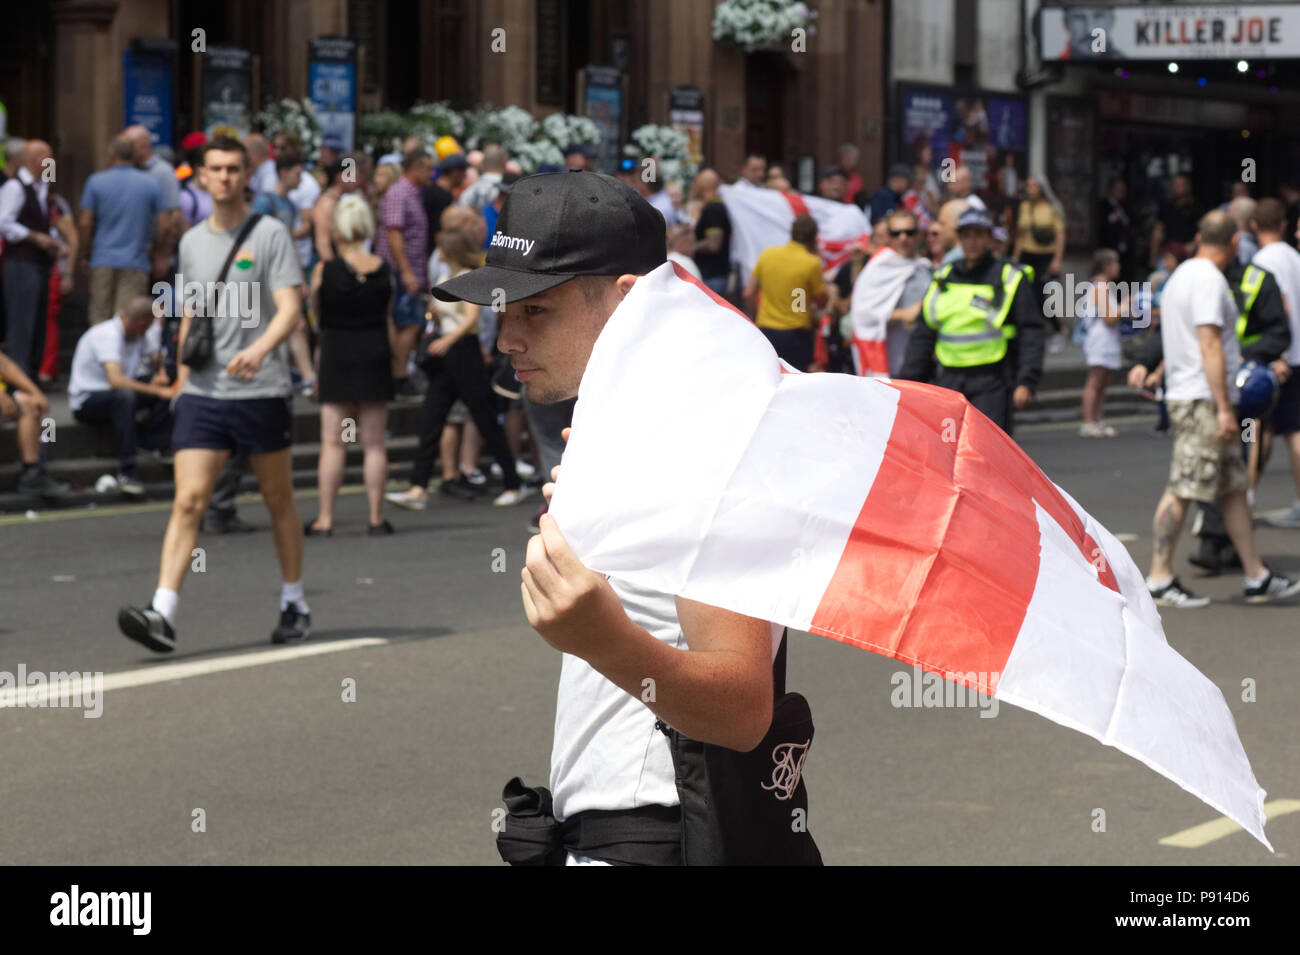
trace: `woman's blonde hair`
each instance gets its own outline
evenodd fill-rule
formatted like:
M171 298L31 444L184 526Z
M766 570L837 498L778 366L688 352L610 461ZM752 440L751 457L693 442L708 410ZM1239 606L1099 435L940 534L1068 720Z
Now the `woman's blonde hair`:
M349 193L339 198L334 215L333 229L343 241L350 243L362 241L373 236L375 231L375 218L367 201L358 193Z
M467 230L453 228L442 230L437 233L436 240L437 247L443 259L457 268L466 269L478 268L484 264L484 249Z

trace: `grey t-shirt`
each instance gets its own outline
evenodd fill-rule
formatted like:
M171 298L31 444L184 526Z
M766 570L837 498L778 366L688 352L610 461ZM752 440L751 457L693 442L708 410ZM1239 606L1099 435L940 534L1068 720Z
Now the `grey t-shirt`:
M917 258L913 273L904 286L894 308L905 308L922 301L932 280L932 268L926 260ZM911 332L909 327L897 322L890 322L886 329L886 344L890 375L896 377L902 368Z
M254 377L247 381L229 376L224 369L236 354L260 338L277 311L271 294L280 288L301 286L303 280L295 250L287 229L273 217L263 215L236 254L225 280L234 287L223 298L208 287L218 280L221 268L243 224L227 233L213 230L209 217L186 232L179 244L179 271L184 280L182 299L193 312L219 305L214 314L214 360L202 371L190 371L184 393L226 399L243 399L290 396L291 392L287 340L268 355Z

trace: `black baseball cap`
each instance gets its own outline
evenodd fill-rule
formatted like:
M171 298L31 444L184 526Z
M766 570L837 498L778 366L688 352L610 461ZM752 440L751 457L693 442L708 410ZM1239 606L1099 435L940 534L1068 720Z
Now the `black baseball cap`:
M536 295L581 275L645 274L667 261L665 218L632 189L609 176L589 171L566 171L521 177L509 190L498 217L497 228L489 244L485 265L433 287L432 294L442 301L464 300L484 306L493 305L495 290L503 290L507 304Z

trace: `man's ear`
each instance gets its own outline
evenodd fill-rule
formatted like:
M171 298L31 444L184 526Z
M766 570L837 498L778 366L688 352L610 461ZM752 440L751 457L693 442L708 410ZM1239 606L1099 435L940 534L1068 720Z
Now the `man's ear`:
M631 274L622 274L616 280L616 286L621 297L625 297L630 291L637 280L638 276Z

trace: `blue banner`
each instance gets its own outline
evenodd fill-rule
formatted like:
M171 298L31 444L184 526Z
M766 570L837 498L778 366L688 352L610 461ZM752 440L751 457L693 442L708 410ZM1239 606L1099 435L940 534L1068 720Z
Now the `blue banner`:
M309 40L309 96L316 110L322 136L322 145L343 152L352 151L355 141L356 85L355 42L344 37L320 37Z
M156 147L160 145L173 146L173 82L171 58L164 52L126 50L123 55L124 99L124 126L142 125L150 131L152 143Z

